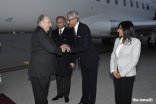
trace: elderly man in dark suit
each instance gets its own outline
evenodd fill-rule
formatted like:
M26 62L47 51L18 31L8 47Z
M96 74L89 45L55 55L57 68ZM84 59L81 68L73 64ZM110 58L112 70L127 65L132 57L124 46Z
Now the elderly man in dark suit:
M90 28L89 30L88 26L80 22L79 21L79 17L77 12L75 11L70 11L67 15L67 22L72 29L73 29L73 33L75 33L75 39L76 47L70 47L69 45L65 44L64 43L61 47L65 48L67 50L71 52L69 53L77 53L78 57L79 57L80 61L82 76L82 96L79 104L95 104L96 96L97 79L97 75L98 65L99 57L95 48L92 42Z
M35 104L48 104L47 98L49 85L50 80L50 76L56 74L56 54L61 55L64 50L63 48L61 53L61 48L55 46L55 44L52 39L51 39L47 33L52 25L50 19L47 15L40 15L37 22L38 26L37 27L33 33L31 39L31 51L30 64L28 72L29 77L30 76L35 100Z
M57 73L56 75L57 91L57 96L52 99L53 101L58 100L58 99L63 97L64 96L66 104L68 101L69 103L69 96L68 98L70 91L71 80L72 68L76 67L75 66L76 59L76 55L73 53L74 54L67 52L66 52L61 56L57 55L57 71L56 69ZM62 16L58 16L56 19L57 27L58 28L53 31L52 30L52 35L51 37L54 41L57 46L59 47L63 44L67 44L72 47L74 46L74 42L73 35L75 34L71 34L70 29L69 29L65 26L66 22L66 19Z

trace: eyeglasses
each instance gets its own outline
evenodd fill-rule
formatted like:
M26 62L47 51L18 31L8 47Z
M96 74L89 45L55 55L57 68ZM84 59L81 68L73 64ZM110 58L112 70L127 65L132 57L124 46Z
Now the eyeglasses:
M66 19L67 22L69 22L74 19L77 17L70 19L71 20Z

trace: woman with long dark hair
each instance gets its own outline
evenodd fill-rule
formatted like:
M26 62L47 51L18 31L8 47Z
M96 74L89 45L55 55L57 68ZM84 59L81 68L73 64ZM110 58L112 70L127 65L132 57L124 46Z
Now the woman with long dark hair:
M118 25L118 29L117 31L119 34L119 38L116 39L113 50L112 55L111 53L110 68L111 74L112 74L114 79L115 95L115 100L116 104L131 104L132 96L132 92L133 88L134 80L136 73L136 66L138 62L140 55L141 48L141 44L140 40L135 37L137 36L136 34L133 23L129 21L123 21Z

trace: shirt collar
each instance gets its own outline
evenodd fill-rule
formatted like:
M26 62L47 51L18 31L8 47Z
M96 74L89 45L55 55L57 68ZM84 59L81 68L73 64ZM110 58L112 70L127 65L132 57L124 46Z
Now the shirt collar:
M65 25L62 29L59 29L59 32L61 30L61 32L62 34L65 28Z
M44 29L46 33L48 32Z

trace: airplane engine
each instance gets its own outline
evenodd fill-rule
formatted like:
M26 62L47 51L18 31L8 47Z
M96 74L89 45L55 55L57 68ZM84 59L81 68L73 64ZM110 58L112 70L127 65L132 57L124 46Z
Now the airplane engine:
M107 20L108 21L101 21L95 22L88 24L89 28L90 28L91 32L93 38L102 38L102 43L105 44L113 44L115 39L113 39L117 36L110 35L111 25L111 21Z
M100 21L96 22L88 23L89 29L90 27L91 33L93 38L103 38L101 37L107 38L108 37L109 38L114 36L110 36L111 23L108 19L108 21Z

